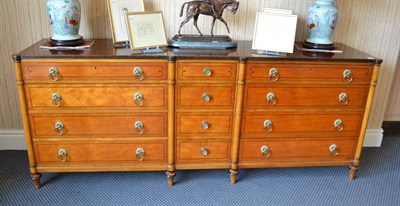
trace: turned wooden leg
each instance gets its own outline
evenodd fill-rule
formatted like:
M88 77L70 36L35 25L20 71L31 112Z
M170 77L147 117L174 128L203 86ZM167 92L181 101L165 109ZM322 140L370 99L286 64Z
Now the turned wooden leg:
M238 173L239 173L237 169L230 169L230 180L231 184L235 184L236 182L236 178Z
M172 187L174 182L174 178L176 175L176 173L172 171L167 171L166 174L168 181L168 187Z
M40 179L42 175L39 173L31 173L31 179L34 183L34 187L37 189L40 188L41 184L40 186Z
M348 168L350 168L349 175L349 180L354 180L356 177L356 173L358 170L358 166L355 166L353 165Z

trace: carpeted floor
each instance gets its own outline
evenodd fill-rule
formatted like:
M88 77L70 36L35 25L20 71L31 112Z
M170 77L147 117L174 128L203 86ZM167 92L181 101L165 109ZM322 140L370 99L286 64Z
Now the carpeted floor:
M400 205L400 135L394 133L389 136L386 135L381 148L365 148L362 154L359 176L355 181L347 181L348 168L344 167L277 168L273 169L252 169L240 170L237 185L230 185L228 170L177 171L176 183L174 187L168 188L164 172L132 172L110 173L44 173L42 179L42 188L38 190L34 188L29 176L26 151L0 151L0 205Z

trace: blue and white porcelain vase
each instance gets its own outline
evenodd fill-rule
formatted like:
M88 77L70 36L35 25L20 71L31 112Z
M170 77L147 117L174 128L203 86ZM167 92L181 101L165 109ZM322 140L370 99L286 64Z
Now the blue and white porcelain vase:
M52 32L52 36L49 42L53 45L60 46L75 46L84 43L84 41L81 35L79 35L79 31L81 16L81 5L79 0L47 0L47 10Z
M304 46L309 48L324 49L333 49L333 42L331 37L336 27L337 20L338 16L338 10L335 4L335 0L316 0L315 3L310 6L308 12L308 27L309 35L305 42L304 41Z

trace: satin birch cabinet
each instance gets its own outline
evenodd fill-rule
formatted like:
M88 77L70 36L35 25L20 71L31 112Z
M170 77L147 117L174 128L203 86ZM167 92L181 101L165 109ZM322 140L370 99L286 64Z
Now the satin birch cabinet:
M200 50L168 48L163 54L134 54L127 48L114 48L111 40L97 39L90 50L63 51L38 49L46 40L41 41L13 56L29 159L31 176L35 187L39 189L41 173L51 172L161 171L165 171L169 186L173 185L176 171L191 169L229 169L230 183L236 183L236 176L241 168L301 167L308 166L346 166L350 168L349 179L354 179L359 166L362 147L381 60L341 44L336 45L344 53L304 53L298 50L285 56L271 57L253 54L250 42L239 42L237 48L224 50Z

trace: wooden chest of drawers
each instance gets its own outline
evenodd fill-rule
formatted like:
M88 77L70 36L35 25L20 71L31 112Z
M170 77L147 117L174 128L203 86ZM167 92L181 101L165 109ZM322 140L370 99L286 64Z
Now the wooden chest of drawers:
M169 187L172 185L176 170L187 169L230 169L230 179L233 184L240 168L296 167L301 166L350 166L350 179L354 179L357 170L378 72L381 61L343 45L338 45L345 53L326 57L309 57L299 51L282 57L261 57L252 55L248 42L239 42L237 49L206 52L170 49L161 54L143 55L132 55L128 48L112 48L111 40L97 40L90 50L61 52L37 49L43 41L14 56L16 76L27 143L31 175L36 187L40 187L41 172L133 171L166 170Z

